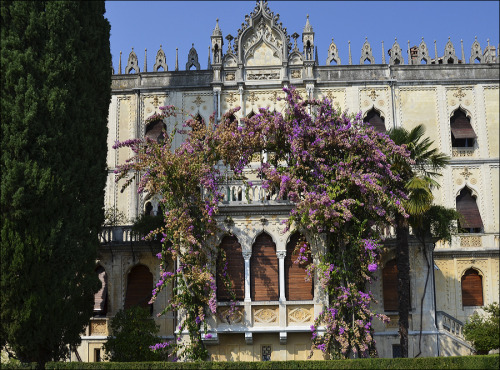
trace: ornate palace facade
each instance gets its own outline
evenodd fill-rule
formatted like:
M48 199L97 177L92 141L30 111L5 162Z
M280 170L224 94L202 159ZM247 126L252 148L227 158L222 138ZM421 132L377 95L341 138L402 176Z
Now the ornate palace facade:
M452 243L422 248L416 241L411 246L411 299L409 356L436 356L466 354L472 350L463 338L462 329L467 316L499 298L499 60L494 47L488 45L484 51L476 40L467 59L462 44L459 58L451 40L447 43L442 57L431 58L425 41L405 52L395 41L386 59L376 64L368 40L363 45L360 63L340 60L337 47L332 41L325 64L318 60L313 28L307 19L302 35L288 33L265 2L258 2L234 37L225 37L217 22L211 36L211 52L208 69L201 70L196 49L191 48L184 70L168 70L164 51L160 47L152 72L140 71L137 55L132 49L123 74L121 64L112 78L112 95L108 124L108 178L105 207L123 212L128 222L103 229L97 270L104 284L96 299L95 314L72 360L98 361L103 353L101 346L109 332L109 321L120 309L146 301L159 277L158 245L144 242L132 234L130 224L139 214L158 212L158 198L136 193L137 182L121 193L121 183L115 183L114 169L131 155L127 148L110 149L115 142L152 135L158 128L146 126L144 121L164 105L174 105L205 120L214 112L218 118L231 107L242 106L236 119L253 114L260 106L283 111L283 86L295 86L303 97L328 97L345 110L362 113L364 118L382 131L401 126L410 129L421 123L440 151L452 157L450 164L444 171L434 195L438 204L459 210L465 216L462 227L468 231L455 236ZM310 326L326 302L326 297L315 282L306 285L292 263L290 240L296 236L282 233L280 221L287 217L291 204L268 194L256 181L250 193L251 203L242 196L246 190L241 183L227 183L221 218L231 216L233 223L220 223L235 236L219 238L239 273L241 284L236 287L242 314L229 321L224 313L228 308L221 296L217 315L210 319L209 328L212 337L205 340L213 360L238 360L245 361L306 359L310 348ZM389 230L378 278L371 287L379 301L376 309L392 317L390 324L375 322L377 348L381 357L397 357L399 348L394 240ZM164 291L151 309L164 337L174 338L178 318L174 312L156 319L156 314L166 305L170 292ZM255 272L259 267L272 293L263 293L259 288L262 282ZM164 123L170 131L180 118L169 117ZM184 140L180 135L174 142L178 145ZM312 247L322 249L320 240ZM322 358L319 352L313 358Z

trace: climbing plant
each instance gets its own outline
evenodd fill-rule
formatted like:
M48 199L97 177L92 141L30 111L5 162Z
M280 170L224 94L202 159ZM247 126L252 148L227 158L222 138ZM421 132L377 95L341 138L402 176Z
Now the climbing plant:
M168 351L174 358L203 359L209 356L201 337L210 338L205 323L208 312L215 314L217 306L215 264L219 250L215 243L219 219L219 204L224 197L219 187L227 180L243 180L250 188L253 184L245 178L245 170L254 152L266 152L268 160L259 166L258 173L262 180L264 189L275 189L279 197L286 197L293 205L284 230L305 230L308 234L321 239L322 250L311 249L311 242L301 240L296 247L300 255L295 263L306 263L311 255L316 262L307 266L309 276L316 275L328 298L328 304L311 325L313 349L319 349L329 358L345 358L355 353L365 357L375 354L372 321L375 317L385 321L388 317L375 313L371 307L374 295L367 288L378 266L381 238L380 230L393 223L396 216L408 217L402 204L406 197L403 180L392 164L403 161L412 164L407 147L396 145L386 134L377 132L358 115L350 115L335 108L329 100L304 100L294 88L285 89L286 108L282 114L262 107L258 113L240 123L232 118L239 108L228 111L217 124L212 115L208 124L189 118L181 128L176 128L160 142L147 138L117 142L113 148L129 147L135 153L130 160L117 168L118 180L126 178L125 186L129 185L137 171L141 174L138 190L161 195L164 212L164 224L151 234L162 234L163 249L159 254L161 277L153 292L153 302L161 290L175 281L173 296L161 314L178 309L184 316L178 327L179 333L189 334L189 341L180 336L175 341L159 343L151 348L155 351ZM177 115L179 110L167 105L155 116L155 120ZM173 149L173 138L177 133L186 135L186 140L177 148ZM175 272L166 271L166 260L178 260Z

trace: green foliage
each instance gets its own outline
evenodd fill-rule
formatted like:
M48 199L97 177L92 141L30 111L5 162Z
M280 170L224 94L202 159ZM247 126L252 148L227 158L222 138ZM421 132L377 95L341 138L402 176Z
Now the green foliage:
M410 222L414 234L423 244L431 238L451 242L452 235L458 231L458 221L461 215L454 209L449 209L442 206L432 205L429 209L422 214L411 217Z
M313 361L288 361L244 362L185 362L181 363L163 362L103 363L87 363L69 362L47 363L47 369L194 369L291 369L498 369L500 364L500 358L497 354L488 356L467 356L445 357L415 358L396 358L392 359L378 358L347 360Z
M1 345L8 343L12 351L22 362L36 362L41 366L47 361L65 358L70 347L80 343L80 335L93 312L93 297L100 284L94 271L99 241L97 237L105 217L102 208L106 175L106 154L107 120L111 91L111 77L109 39L110 25L104 17L105 9L104 2L44 1L1 1L1 8L1 174L1 261Z
M154 215L141 214L134 222L132 227L132 231L141 235L148 235L151 231L156 230L164 226L163 215Z
M124 224L127 220L125 214L119 210L118 209L118 208L114 206L110 208L105 210L104 215L104 221L103 226L115 226Z
M149 314L149 309L137 306L128 309L119 311L114 317L111 322L111 328L112 336L108 337L104 347L107 359L111 361L125 362L138 361L159 361L165 359L160 352L152 352L149 347L161 341L161 338L157 336L159 328Z
M482 354L486 354L491 350L500 348L500 335L499 331L500 325L500 308L498 303L495 302L483 308L487 315L481 315L476 312L468 319L464 327L464 335L467 340L472 343L477 353Z

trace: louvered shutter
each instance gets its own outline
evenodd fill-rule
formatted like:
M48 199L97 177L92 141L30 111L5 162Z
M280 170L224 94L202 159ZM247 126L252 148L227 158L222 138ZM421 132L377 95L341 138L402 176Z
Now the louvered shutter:
M482 279L478 272L474 269L470 269L466 271L461 280L462 292L462 300L463 306L483 306L483 298Z
M453 116L450 121L450 128L453 135L455 139L464 139L468 138L473 139L477 137L470 123L470 120L466 116L464 112L458 109Z
M95 270L101 282L101 289L95 294L94 299L94 312L98 314L105 315L107 308L107 275L105 270L101 265Z
M148 303L152 296L153 282L153 277L148 268L143 265L136 265L130 272L128 276L125 303L124 309L137 305L142 307L149 308L150 306Z
M307 274L305 268L308 265L301 265L293 263L295 262L299 254L298 249L294 254L295 247L301 238L300 234L296 233L291 237L286 249L287 249L285 260L285 295L287 300L313 300L313 283L312 279L309 281L305 281ZM312 263L311 259L308 264Z
M462 219L460 221L460 227L465 228L483 228L483 224L476 201L472 196L470 192L467 188L463 188L456 200L457 211L462 215Z
M252 255L250 263L251 269L251 299L254 301L277 301L279 298L278 261L276 253L276 247L271 237L267 234L260 234L257 238L252 248Z
M235 293L236 300L244 300L244 260L242 254L242 247L235 236L227 236L222 240L221 247L226 254L227 268L226 272L228 275ZM225 288L223 280L221 276L223 272L224 266L222 259L219 257L217 264L217 299L223 301L231 300L231 295Z
M397 278L398 271L397 267L396 260L392 260L387 263L383 269L382 273L383 277L383 289L384 311L398 311L399 302L398 291L398 276Z

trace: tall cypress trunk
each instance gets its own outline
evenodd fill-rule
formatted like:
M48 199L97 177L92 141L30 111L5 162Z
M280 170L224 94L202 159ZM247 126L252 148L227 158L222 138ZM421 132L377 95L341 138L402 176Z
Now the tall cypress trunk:
M409 246L408 241L409 231L408 220L401 216L397 216L397 221L396 233L397 241L397 263L398 273L399 321L399 330L401 350L401 355L404 359L408 357L408 337L410 298L410 285L409 272L410 268L409 263Z

